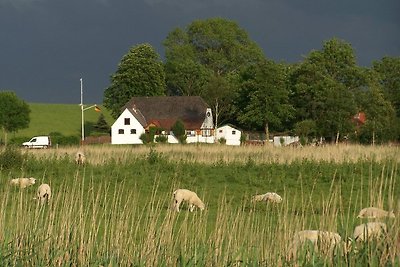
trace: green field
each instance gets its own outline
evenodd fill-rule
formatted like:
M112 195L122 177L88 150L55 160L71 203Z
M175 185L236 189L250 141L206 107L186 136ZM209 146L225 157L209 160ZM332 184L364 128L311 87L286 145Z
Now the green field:
M196 145L120 146L83 146L88 162L84 167L74 164L74 155L78 147L41 150L16 150L22 153L1 151L14 156L0 157L0 206L2 213L0 220L0 266L291 266L295 263L286 259L293 232L305 229L318 229L338 232L344 240L351 236L355 225L367 221L355 218L362 207L376 206L395 211L396 218L386 220L390 233L382 239L361 245L354 243L353 250L344 256L339 247L334 255L322 255L316 252L298 259L299 266L396 266L400 264L396 241L400 233L399 225L400 175L398 171L399 147L370 147L352 146L296 149L267 147L259 148ZM50 184L54 191L50 205L42 207L33 200L38 184L22 190L8 185L9 178L36 176L39 184L45 182ZM206 210L189 212L184 205L180 214L171 210L173 191L178 188L186 188L196 191L206 204ZM250 203L251 196L269 191L279 192L284 201L280 204Z
M66 136L81 136L81 110L79 104L54 104L28 103L31 110L30 117L31 119L29 128L20 130L18 132L10 134L9 138L18 137L24 137L29 138L33 136L44 135L54 132L58 132ZM86 136L90 135L93 125L97 122L100 112L97 112L92 108L84 111L85 128ZM110 127L114 121L107 109L100 105L99 105L102 115L103 113L107 122ZM84 107L89 107L93 104L89 104Z

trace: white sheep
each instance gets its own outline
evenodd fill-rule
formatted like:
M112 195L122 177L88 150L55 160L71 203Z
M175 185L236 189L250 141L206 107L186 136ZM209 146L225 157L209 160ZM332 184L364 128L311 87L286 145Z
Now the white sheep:
M86 158L83 152L79 151L78 151L75 156L75 161L78 165L82 165L85 164Z
M387 233L387 227L385 223L381 222L369 222L356 226L353 235L355 241L368 241L373 239L377 239L382 235Z
M335 248L340 245L344 246L344 244L341 237L338 233L334 232L325 231L317 230L304 230L295 233L292 240L289 250L288 258L289 260L297 258L297 253L299 249L300 249L309 242L313 247L315 252L319 252L325 255L331 255Z
M49 205L49 201L51 198L51 189L49 185L47 184L41 184L38 188L37 193L37 197L36 199L40 200L41 205L42 204L45 204L47 202Z
M358 218L381 218L386 217L395 218L393 211L386 211L382 209L374 207L366 207L368 208L363 208L359 213L357 217Z
M183 201L187 201L189 206L189 210L192 212L196 205L200 210L204 210L205 206L201 199L199 198L195 192L185 189L177 189L177 190L173 192L174 202L174 208L178 213L180 205Z
M260 202L262 201L274 203L278 203L282 202L282 197L276 193L274 192L267 192L267 193L259 195L256 195L252 196L252 202Z
M254 202L260 202L264 200L265 194L259 194L261 195L256 195L252 196L252 197L251 201Z
M11 179L10 182L11 185L19 186L21 188L25 188L34 184L35 184L36 180L35 178L31 177L29 178L19 178Z
M282 197L276 193L274 192L269 192L265 194L264 201L274 203L281 203L282 201Z

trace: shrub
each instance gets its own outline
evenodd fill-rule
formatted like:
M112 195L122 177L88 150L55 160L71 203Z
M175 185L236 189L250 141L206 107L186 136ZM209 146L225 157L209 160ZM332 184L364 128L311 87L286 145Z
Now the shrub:
M243 131L240 138L240 143L243 144L246 142L247 138L245 133Z
M22 146L22 143L30 140L31 137L14 137L9 140L8 144L16 146Z
M141 141L142 139L143 144L148 144L150 142L149 137L150 136L146 133L142 133L139 138L140 138Z
M65 136L58 132L51 132L49 135L51 139L52 143L53 146L58 145L64 146L79 145L80 141L80 137L76 136Z
M143 133L140 137L140 138L144 144L153 143L154 141L157 141L158 143L157 139L155 140L154 137L156 134L160 134L163 130L162 128L156 127L152 126L154 127L149 127L149 129L147 133ZM162 140L161 138L160 140Z
M8 169L16 168L20 168L23 164L24 161L26 157L20 151L14 147L9 145L6 148L1 154L0 152L0 168L10 170Z
M148 156L147 154L147 159L150 164L154 164L161 161L163 157L162 158L162 153L157 153L159 152L155 151L153 147L150 147L150 150Z
M222 137L218 139L218 142L221 144L226 144L226 139L223 137Z
M183 122L181 120L177 120L174 125L173 125L171 130L172 130L174 134L177 138L180 143L186 143L186 137L187 139L186 133Z
M155 139L156 142L159 143L166 143L168 139L168 137L164 135L158 135Z

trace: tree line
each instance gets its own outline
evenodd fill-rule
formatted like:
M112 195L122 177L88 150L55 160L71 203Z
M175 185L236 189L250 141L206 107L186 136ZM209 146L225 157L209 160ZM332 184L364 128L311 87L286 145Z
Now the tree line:
M132 96L149 96L172 95L201 96L213 109L216 125L231 123L245 130L265 132L267 139L270 132L297 134L308 139L321 137L331 141L349 139L364 143L379 143L400 140L400 58L384 57L379 61L374 62L370 68L358 66L352 45L343 40L333 38L324 42L321 50L313 50L300 62L292 64L274 61L265 57L260 47L250 39L248 33L233 21L220 18L194 21L185 28L177 28L171 31L163 42L165 49L165 57L164 62L150 44L140 44L132 47L120 62L117 70L111 77L110 86L104 91L104 104L112 113L114 117L120 116L121 108ZM357 120L357 114L361 114L366 120Z

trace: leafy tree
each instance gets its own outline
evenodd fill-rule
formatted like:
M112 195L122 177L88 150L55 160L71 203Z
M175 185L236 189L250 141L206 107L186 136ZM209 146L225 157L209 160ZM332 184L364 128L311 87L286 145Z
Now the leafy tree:
M221 124L228 121L233 117L234 109L234 102L235 93L232 91L237 91L232 89L234 83L229 81L229 77L213 76L210 80L208 84L204 87L204 91L208 93L203 96L203 99L213 107L213 112L215 119L215 129Z
M379 83L381 84L382 88L387 100L391 101L394 108L396 112L398 118L400 118L400 57L384 57L381 61L373 62L373 70L377 72L378 74Z
M374 144L377 142L384 142L395 139L398 135L398 133L396 113L390 101L386 99L379 83L371 71L369 77L370 81L369 84L370 86L359 93L359 98L360 109L365 113L366 117L365 123L360 130L359 137L361 142Z
M295 124L294 132L301 137L306 137L308 138L315 137L316 129L316 125L315 121L309 119L307 120L300 121Z
M351 119L357 111L357 105L355 96L359 90L365 86L365 79L363 70L357 66L353 50L350 44L334 38L324 43L322 51L312 51L305 60L305 61L295 67L290 76L291 90L291 101L296 109L296 121L311 120L316 123L317 133L322 136L332 140L338 140L340 133L345 134L352 132L354 126Z
M134 96L156 96L165 95L165 75L164 68L159 55L158 55L150 44L141 44L131 48L129 52L124 56L119 64L117 72L111 76L111 85L104 91L104 106L107 107L115 118L119 116L122 107Z
M171 32L163 43L166 48L166 61L165 66L166 78L166 82L169 93L173 95L178 95L193 96L202 95L203 86L208 82L209 78L212 74L212 70L208 69L207 66L201 64L196 58L194 47L190 44L187 33L178 28Z
M237 101L238 111L238 120L249 128L257 129L264 128L266 135L266 139L269 140L269 135L270 129L277 131L283 129L284 123L292 117L294 110L292 106L289 102L289 91L287 91L285 70L284 66L273 62L265 60L264 62L250 68L243 72L239 92L239 96Z
M246 31L240 28L235 22L220 18L213 18L205 20L197 20L193 22L185 29L178 28L169 33L164 43L166 50L166 74L167 84L169 92L173 94L190 95L199 95L204 99L212 106L214 115L221 116L221 120L226 120L232 112L233 97L236 87L235 80L237 75L241 70L264 60L264 56L262 50L255 42L251 41Z
M0 93L0 125L3 131L4 135L4 141L7 145L7 133L13 132L18 130L23 129L28 127L30 122L30 116L29 118L30 110L29 105L24 101L18 98L14 92L10 91L4 91Z

